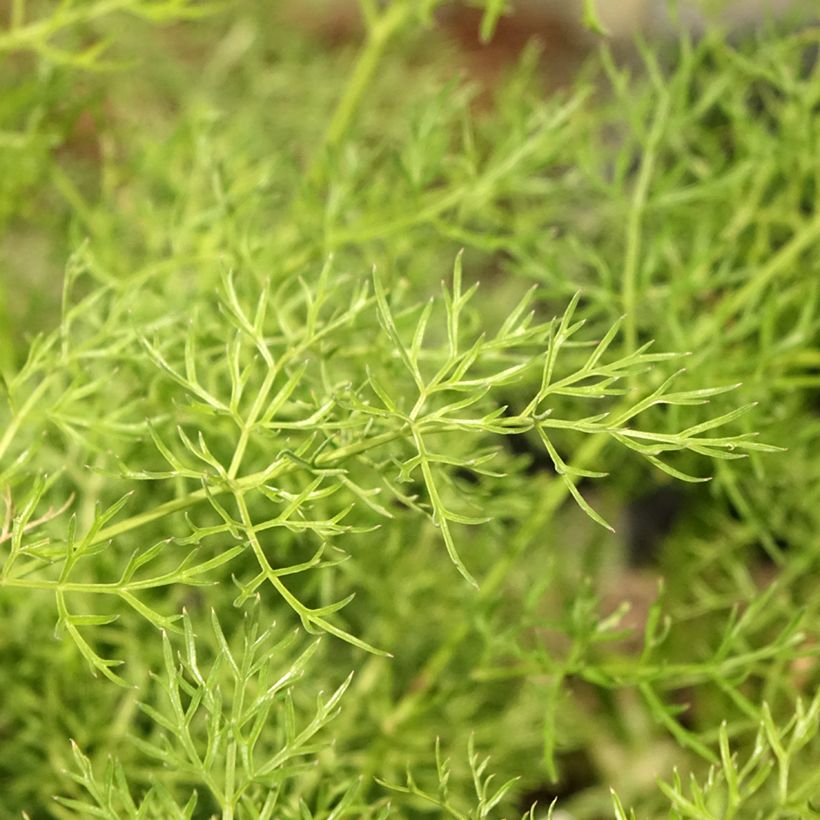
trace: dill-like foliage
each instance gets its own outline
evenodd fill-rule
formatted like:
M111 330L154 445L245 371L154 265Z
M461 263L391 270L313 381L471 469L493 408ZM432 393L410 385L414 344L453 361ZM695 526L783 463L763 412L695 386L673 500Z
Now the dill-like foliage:
M810 817L820 804L816 627L820 474L817 393L820 352L816 29L770 29L736 42L715 28L655 50L640 44L632 71L601 42L572 89L544 94L535 50L527 50L500 87L479 97L437 24L437 1L360 2L359 45L336 51L301 27L290 3L131 0L42 4L17 0L0 35L0 257L0 360L4 389L0 432L0 814L70 818L483 817ZM651 515L641 497L673 491L682 510L643 569L631 557L629 515ZM477 38L489 43L507 5L487 0ZM602 36L593 2L577 11Z

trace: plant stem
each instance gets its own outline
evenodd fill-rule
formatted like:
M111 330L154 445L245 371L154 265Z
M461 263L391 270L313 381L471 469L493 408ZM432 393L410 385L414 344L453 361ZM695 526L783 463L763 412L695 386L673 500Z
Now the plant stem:
M642 245L642 232L643 218L657 155L657 150L669 113L669 96L668 92L661 95L643 150L640 169L628 214L626 245L621 296L625 316L624 333L627 352L634 352L637 346L637 297L640 260Z
M514 563L532 543L568 495L568 486L562 481L552 478L547 484L541 501L538 505L535 513L521 530L508 551L493 567L490 573L481 583L477 594L478 600L490 599L498 591ZM459 628L453 631L446 642L430 657L414 680L412 685L384 720L383 725L386 732L392 732L413 714L416 708L427 700L428 694L472 629L472 621L465 619L460 622ZM609 440L603 435L594 435L587 439L577 452L576 457L572 462L572 467L583 468L594 461Z
M332 115L319 150L308 174L310 179L317 180L321 177L321 163L327 150L340 143L350 126L366 90L374 75L387 45L392 37L402 26L410 15L411 5L406 2L399 2L392 5L369 26L365 43L360 53L347 85Z
M166 502L142 513L129 517L100 530L89 546L93 546L107 541L156 520L186 509L206 499L208 494L219 495L233 491L230 487L217 487L209 487L207 493L203 488ZM403 430L386 432L364 441L355 443L331 452L321 454L316 461L318 467L331 467L350 457L402 437ZM236 484L252 486L256 476L250 476L245 479L239 479ZM280 472L289 472L297 468L295 464L284 464Z
M698 342L702 342L713 334L721 331L727 322L741 310L748 307L752 300L786 268L795 263L802 252L820 239L820 212L792 236L792 238L773 255L765 265L740 288L727 294L711 313L707 315L697 329L695 337Z
M187 508L208 497L204 488L187 494L179 498L173 499L143 513L130 517L103 529L99 531L91 543L91 546L104 542L150 522ZM215 489L210 491L212 495L217 493L221 490Z
M4 433L0 441L0 459L2 459L18 430L23 419L30 413L41 397L50 383L50 378L44 378L33 391L17 412L13 416Z

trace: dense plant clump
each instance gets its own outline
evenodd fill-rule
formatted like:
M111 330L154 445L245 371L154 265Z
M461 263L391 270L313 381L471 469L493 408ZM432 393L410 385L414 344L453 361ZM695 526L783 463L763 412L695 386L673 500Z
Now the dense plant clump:
M527 47L497 87L479 89L438 25L437 0L361 1L352 41L330 44L286 2L166 0L15 2L0 10L0 372L0 816L138 818L549 817L799 818L820 813L819 598L813 594L820 562L820 71L817 28L784 22L741 37L713 28L615 59L592 3L577 6L595 40L587 66L570 89L546 94L538 48ZM478 37L488 44L507 4L485 0Z

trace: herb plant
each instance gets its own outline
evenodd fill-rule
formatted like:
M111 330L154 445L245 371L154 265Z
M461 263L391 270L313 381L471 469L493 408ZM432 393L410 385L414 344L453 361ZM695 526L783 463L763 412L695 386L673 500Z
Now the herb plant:
M292 3L138 0L43 3L15 0L0 36L0 256L0 361L4 390L0 442L0 816L137 818L556 817L797 818L820 812L816 579L820 554L820 255L817 28L779 25L736 39L715 27L655 49L639 41L633 64L613 57L591 3L577 10L600 41L572 89L545 94L537 50L528 47L497 89L478 91L439 29L436 0L361 1L359 44L334 48L300 25ZM485 0L479 38L490 43L506 4Z

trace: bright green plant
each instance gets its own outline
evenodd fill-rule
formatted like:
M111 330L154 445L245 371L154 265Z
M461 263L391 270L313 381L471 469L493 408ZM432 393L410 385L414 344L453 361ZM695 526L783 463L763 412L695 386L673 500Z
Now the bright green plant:
M602 45L573 90L547 97L540 87L536 51L526 51L488 107L459 76L436 24L437 2L362 3L359 54L330 50L287 20L290 3L130 2L15 3L0 45L5 67L0 139L15 153L0 188L3 269L0 346L5 398L0 417L0 815L75 817L545 817L813 817L820 805L816 627L820 483L818 397L820 352L818 166L816 30L771 31L734 46L716 29L696 43L682 33L673 66L643 47L635 78ZM651 557L654 575L630 565L629 509L650 488L673 493L684 510ZM94 111L93 156L77 148L77 120ZM505 4L486 2L480 36L489 42Z

